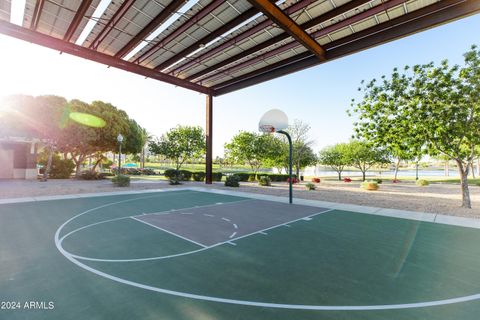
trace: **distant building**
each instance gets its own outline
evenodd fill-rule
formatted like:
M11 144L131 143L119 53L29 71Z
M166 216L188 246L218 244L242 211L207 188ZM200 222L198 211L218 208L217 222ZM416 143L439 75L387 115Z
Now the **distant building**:
M37 139L32 139L16 137L8 137L4 138L0 137L0 179L37 179L37 154L40 141Z

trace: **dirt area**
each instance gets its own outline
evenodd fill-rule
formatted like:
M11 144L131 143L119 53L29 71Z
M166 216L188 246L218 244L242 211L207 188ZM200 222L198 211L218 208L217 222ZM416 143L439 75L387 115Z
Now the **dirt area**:
M473 209L465 209L460 207L461 201L460 185L435 183L425 187L416 186L414 182L403 182L396 184L387 181L381 184L379 191L366 191L359 188L359 182L353 182L349 183L333 181L322 181L314 191L306 191L304 185L294 185L294 196L299 198L386 208L426 212L468 217L480 218L480 186L470 186ZM132 181L131 187L123 188L113 187L111 182L107 180L98 181L50 180L46 182L18 180L0 180L0 199L24 197L33 197L47 195L57 195L134 190L143 190L163 188L175 188L175 186L169 186L167 181ZM232 188L224 187L223 183L217 182L210 186L197 182L184 183L181 187L187 186L206 187L213 188L281 196L288 196L288 184L277 183L270 187L261 187L254 183L242 183L239 188Z

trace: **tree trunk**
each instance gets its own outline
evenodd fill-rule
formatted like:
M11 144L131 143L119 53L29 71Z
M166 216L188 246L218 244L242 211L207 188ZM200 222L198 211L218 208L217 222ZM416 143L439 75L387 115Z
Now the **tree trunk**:
M419 163L417 160L416 165L416 180L420 179L419 178L418 174L419 170Z
M96 171L96 169L99 164L103 159L103 156L101 156L95 163L91 170L92 172Z
M364 181L366 180L366 171L362 171L363 182Z
M343 171L337 171L338 173L338 180L341 181L341 172Z
M470 166L471 166L471 170L472 176L475 180L475 171L473 161L472 162Z
M462 203L461 207L467 208L471 209L471 203L469 191L468 180L468 175L469 167L468 169L469 164L468 163L465 169L463 163L464 162L457 160L456 160L461 180L462 198Z
M79 178L81 174L81 166L84 160L85 160L85 156L83 155L79 155L78 157L78 161L72 154L72 159L74 162L76 166L75 171L75 178Z
M40 180L44 182L47 181L49 173L51 169L52 160L53 156L53 146L50 144L49 143L48 149L49 149L48 153L48 157L47 164L44 171L43 176L44 177Z
M141 169L144 169L145 167L145 150L146 149L142 148L141 157Z
M397 180L398 170L399 172L399 167L401 159L399 159L401 158L397 159L396 165L395 167L394 180Z

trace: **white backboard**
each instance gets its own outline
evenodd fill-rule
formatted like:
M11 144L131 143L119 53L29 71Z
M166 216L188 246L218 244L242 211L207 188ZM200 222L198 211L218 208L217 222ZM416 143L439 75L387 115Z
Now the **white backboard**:
M275 132L280 130L284 130L288 128L288 118L286 114L282 111L278 109L271 109L264 114L261 118L259 122L259 131L264 132Z

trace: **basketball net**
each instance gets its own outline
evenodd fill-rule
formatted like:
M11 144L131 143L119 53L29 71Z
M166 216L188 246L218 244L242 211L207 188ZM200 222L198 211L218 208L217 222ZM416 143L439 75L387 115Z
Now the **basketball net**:
M271 133L275 132L275 128L271 125L262 125L258 127L261 132L267 133Z

